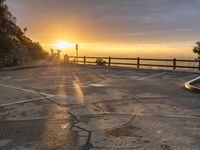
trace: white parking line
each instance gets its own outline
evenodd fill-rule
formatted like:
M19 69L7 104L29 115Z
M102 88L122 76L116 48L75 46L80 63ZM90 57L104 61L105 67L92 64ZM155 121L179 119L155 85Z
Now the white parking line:
M46 96L56 96L54 95L49 94L45 93L42 93L31 90L26 89L14 86L10 85L0 84L0 86L8 88L10 88L23 91L35 94L40 94Z
M20 101L10 103L2 104L0 106L1 107L13 105L17 104L30 102L40 100L47 98L51 98L55 96L47 96L49 97L44 97L32 99Z
M149 79L150 78L159 76L165 74L167 72L161 72L161 73L148 76L141 78L137 79L140 81L141 80Z
M55 96L55 95L48 94L46 93L42 93L31 90L26 89L14 86L2 84L0 84L1 87L9 88L23 91L28 92L34 94L40 95L41 96L45 96L43 97L37 98L25 100L15 102L4 104L2 104L0 105L1 107L6 106L18 104L23 103L30 102L38 100L46 99L47 98L51 98Z

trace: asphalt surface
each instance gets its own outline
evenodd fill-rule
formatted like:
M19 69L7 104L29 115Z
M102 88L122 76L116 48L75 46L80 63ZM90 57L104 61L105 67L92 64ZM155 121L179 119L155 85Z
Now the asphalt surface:
M0 149L5 150L33 150L37 149L46 150L85 150L89 149L94 150L120 149L153 150L200 150L200 95L188 91L183 88L185 82L199 76L198 74L178 72L141 70L124 68L86 67L69 67L65 67L48 67L27 69L11 71L4 71L0 72Z

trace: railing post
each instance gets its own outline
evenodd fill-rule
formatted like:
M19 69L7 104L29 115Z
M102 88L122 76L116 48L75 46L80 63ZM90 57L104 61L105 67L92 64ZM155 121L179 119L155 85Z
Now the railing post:
M108 65L110 68L111 64L111 57L109 55L108 61Z
M176 70L176 58L174 58L173 61L173 70Z
M84 65L86 65L86 56L84 56Z
M140 57L138 57L137 60L137 67L139 70L140 66Z
M198 65L200 71L200 60L199 58L198 61L199 59L198 63L199 61L199 67Z

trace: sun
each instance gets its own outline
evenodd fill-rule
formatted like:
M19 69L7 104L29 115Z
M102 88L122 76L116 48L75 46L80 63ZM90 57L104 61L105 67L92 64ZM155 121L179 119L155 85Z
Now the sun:
M65 50L72 47L72 44L70 43L68 43L64 41L59 41L59 42L55 44L55 48L56 47L61 50Z

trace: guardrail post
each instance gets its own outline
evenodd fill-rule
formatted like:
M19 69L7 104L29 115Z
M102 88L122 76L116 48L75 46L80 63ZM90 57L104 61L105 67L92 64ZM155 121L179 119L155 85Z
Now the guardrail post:
M176 58L174 58L173 61L173 70L176 70Z
M199 67L198 65L200 71L200 58L199 60Z
M86 63L86 56L84 56L84 66Z
M108 61L108 65L110 68L111 64L111 57L109 55Z
M140 57L138 57L137 60L137 67L139 70L140 66Z

